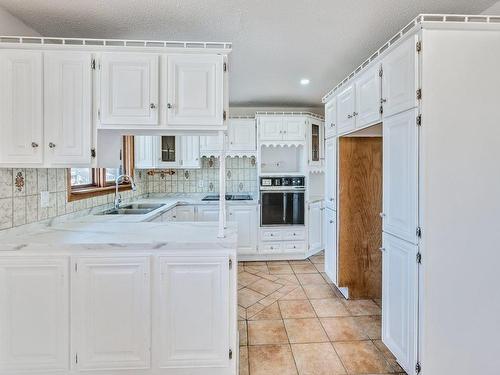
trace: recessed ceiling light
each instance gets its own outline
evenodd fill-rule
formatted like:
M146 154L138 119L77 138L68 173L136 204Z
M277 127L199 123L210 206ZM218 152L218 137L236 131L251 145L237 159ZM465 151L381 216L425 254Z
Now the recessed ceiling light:
M303 79L301 79L300 82L301 85L308 85L310 82L310 80L305 78Z

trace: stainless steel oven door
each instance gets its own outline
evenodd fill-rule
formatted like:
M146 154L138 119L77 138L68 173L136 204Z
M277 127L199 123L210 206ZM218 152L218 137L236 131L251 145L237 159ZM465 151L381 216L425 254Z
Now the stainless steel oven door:
M305 196L304 191L261 191L261 226L271 226L294 225L304 225L305 207Z

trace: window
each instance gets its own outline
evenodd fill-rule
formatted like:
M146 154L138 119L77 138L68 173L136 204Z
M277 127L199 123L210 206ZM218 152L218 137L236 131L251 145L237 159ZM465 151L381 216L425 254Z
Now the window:
M119 168L74 168L68 169L68 201L73 201L106 194L114 193L116 178L121 174L133 175L134 165L133 167L134 144L132 136L125 136L123 140L122 153L122 166ZM127 181L123 181L120 185L119 190L122 191L131 189L131 184Z

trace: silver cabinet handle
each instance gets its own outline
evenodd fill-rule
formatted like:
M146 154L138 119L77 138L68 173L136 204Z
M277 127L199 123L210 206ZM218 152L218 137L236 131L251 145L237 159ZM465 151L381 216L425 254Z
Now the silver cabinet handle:
M172 109L173 107L174 106L170 103L167 103L167 107L168 109Z
M334 198L330 198L330 201L334 201Z
M156 109L156 105L153 103L151 103L150 106L151 109Z
M31 144L32 148L38 148L39 146L39 144L35 142L32 142Z
M383 98L379 101L382 103L386 103L387 101L387 99L385 98Z
M353 117L357 116L359 114L357 112L353 112Z
M380 247L379 250L381 251L385 251L385 248L384 247Z
M348 116L347 114L347 118L350 119L353 117L350 113Z
M330 220L329 223L332 224L333 224L333 220Z
M332 123L331 122L330 127L334 127L335 125L336 124Z
M54 143L50 142L48 146L50 147L48 148L55 148L56 146Z

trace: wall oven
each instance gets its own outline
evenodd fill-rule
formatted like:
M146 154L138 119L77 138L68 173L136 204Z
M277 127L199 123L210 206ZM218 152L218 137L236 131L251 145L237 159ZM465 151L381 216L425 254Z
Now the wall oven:
M305 177L302 176L298 177L261 177L260 182L261 220L261 226L304 225L305 209Z

